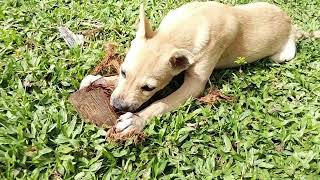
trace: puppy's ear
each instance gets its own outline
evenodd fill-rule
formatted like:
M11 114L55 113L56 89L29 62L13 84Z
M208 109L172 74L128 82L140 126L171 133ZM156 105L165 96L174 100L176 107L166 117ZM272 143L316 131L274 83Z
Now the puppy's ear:
M137 38L149 39L153 37L155 33L152 29L151 25L150 25L149 21L145 15L144 8L143 4L140 5L139 14L139 18L137 30L136 35Z
M174 50L169 60L170 65L173 70L174 70L174 74L177 74L187 69L192 65L194 61L194 57L193 57L192 53L186 50L180 49L176 50Z

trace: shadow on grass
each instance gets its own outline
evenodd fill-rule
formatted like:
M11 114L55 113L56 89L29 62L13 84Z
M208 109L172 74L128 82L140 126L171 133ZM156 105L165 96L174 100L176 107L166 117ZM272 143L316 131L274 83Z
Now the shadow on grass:
M262 59L248 64L242 65L239 67L230 68L214 70L211 76L207 85L206 89L207 91L211 84L212 85L220 89L225 83L232 84L233 82L233 77L234 75L239 76L250 76L253 72L257 72L263 70L271 70L270 67L280 66L279 65L274 63L268 58L264 58Z

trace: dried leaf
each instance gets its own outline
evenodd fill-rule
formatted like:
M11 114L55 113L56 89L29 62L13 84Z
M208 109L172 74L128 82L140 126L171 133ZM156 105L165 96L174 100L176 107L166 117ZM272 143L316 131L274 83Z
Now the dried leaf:
M81 35L77 35L75 34L67 28L65 27L58 27L58 29L60 33L60 35L65 41L70 48L75 47L73 46L78 45L82 46L84 43L84 37Z
M216 89L212 90L205 96L198 98L199 101L206 104L212 104L216 103L216 102L221 100L230 101L234 98L233 97L227 96L222 93L219 89Z

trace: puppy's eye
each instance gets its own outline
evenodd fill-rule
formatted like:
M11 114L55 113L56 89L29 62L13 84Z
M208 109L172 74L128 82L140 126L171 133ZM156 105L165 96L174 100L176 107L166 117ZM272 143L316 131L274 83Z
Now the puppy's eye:
M121 73L121 74L125 79L126 77L126 73L122 68Z
M145 85L141 87L142 90L147 91L151 91L155 89L155 87L151 87L147 85Z

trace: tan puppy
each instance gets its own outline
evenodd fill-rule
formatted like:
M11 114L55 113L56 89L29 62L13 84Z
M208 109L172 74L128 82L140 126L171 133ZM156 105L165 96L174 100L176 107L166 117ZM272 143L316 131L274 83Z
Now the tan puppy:
M129 112L121 116L116 127L119 133L125 134L135 129L142 130L146 123L153 117L172 110L181 105L189 98L198 96L203 91L210 76L215 68L225 68L239 66L234 61L239 57L244 57L248 63L270 56L272 60L279 63L294 58L296 50L295 41L296 36L290 20L286 13L276 6L263 2L237 6L230 6L215 2L191 2L171 12L163 19L158 30L154 31L151 27L148 20L145 16L143 6L140 7L139 24L136 37L132 42L131 47L121 67L121 71L117 86L111 97L111 104L118 109ZM186 69L184 84L176 91L167 97L155 102L136 114L130 113L136 110L153 95L168 84L173 77ZM99 77L90 75L82 81L81 87L86 86Z

